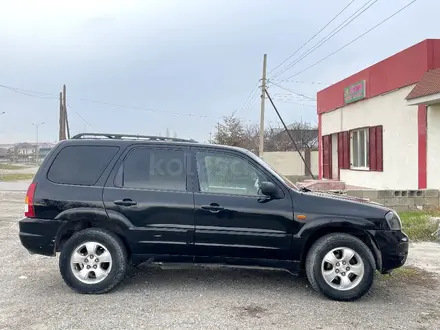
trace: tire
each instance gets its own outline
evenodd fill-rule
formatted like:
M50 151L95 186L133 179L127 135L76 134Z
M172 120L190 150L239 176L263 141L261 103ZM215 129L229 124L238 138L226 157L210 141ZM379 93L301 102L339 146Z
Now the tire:
M351 235L340 233L334 233L322 237L315 242L310 249L307 255L305 264L307 278L313 289L331 299L339 301L351 301L359 299L369 291L373 283L375 271L375 260L372 253L366 244L359 239ZM344 266L343 262L349 258L349 265L346 261ZM334 281L329 280L335 276ZM354 253L353 257L349 257Z
M62 277L66 284L72 289L80 293L87 294L99 294L107 292L114 288L124 279L127 269L127 252L123 243L119 237L110 231L98 228L88 228L74 234L65 244L61 252L59 260L59 266Z

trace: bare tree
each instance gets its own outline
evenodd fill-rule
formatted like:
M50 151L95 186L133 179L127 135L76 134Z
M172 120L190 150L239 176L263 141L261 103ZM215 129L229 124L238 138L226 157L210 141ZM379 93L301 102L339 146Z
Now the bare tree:
M259 128L259 124L246 124L238 118L231 116L224 118L223 122L217 124L217 129L209 143L221 144L245 148L255 153L258 153ZM300 121L288 126L289 132L300 150L307 149L311 149L317 147L317 128L312 127L309 123ZM287 133L282 127L271 127L265 128L265 151L290 151L295 150L294 146Z
M229 117L225 117L223 123L218 123L216 127L216 131L211 141L209 142L216 144L220 144L232 146L242 147L246 147L248 143L250 137L246 127L240 119L232 116L227 116Z
M300 150L309 149L314 149L318 147L318 131L317 127L313 127L309 122L305 122L301 121L292 123L292 124L287 126L290 134L295 142L297 146ZM293 146L291 141L289 135L284 128L283 128L275 132L273 139L279 141L280 148L287 150L292 150Z

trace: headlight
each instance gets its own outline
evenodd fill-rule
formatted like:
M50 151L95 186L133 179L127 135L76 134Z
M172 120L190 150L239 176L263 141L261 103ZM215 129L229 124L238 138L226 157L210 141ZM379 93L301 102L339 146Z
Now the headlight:
M388 225L391 230L400 230L402 229L402 225L401 220L397 213L393 211L389 211L385 216L386 222L387 220Z

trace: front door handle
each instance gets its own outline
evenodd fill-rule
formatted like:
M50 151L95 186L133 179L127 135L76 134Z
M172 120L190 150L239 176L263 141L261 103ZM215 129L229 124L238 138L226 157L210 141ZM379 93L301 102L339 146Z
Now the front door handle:
M209 205L205 205L201 206L201 209L207 211L211 212L212 213L218 213L224 210L225 209L218 204L216 203L212 203Z
M113 202L115 205L128 206L132 206L137 205L137 202L134 201L130 199L125 199L121 200L116 200Z

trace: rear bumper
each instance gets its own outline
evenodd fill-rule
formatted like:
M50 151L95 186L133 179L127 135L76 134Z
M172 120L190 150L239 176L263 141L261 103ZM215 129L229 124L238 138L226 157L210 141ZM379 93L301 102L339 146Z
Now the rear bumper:
M56 238L59 228L63 225L63 221L29 218L24 218L19 221L19 237L22 245L32 254L37 254L49 256L56 256L55 247Z
M381 269L378 270L383 274L388 273L392 270L400 267L404 265L407 259L409 247L409 241L408 236L404 233L400 231L384 230L379 231L375 231L373 235L376 242L381 253Z

